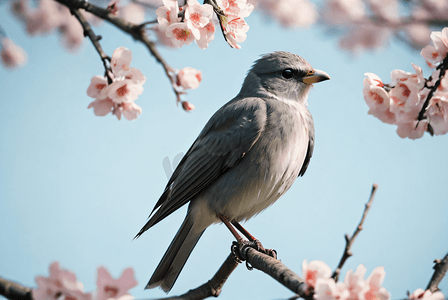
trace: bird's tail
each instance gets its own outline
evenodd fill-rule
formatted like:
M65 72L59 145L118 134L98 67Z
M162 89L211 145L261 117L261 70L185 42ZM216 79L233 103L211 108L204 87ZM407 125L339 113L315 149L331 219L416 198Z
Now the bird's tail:
M205 229L197 232L193 226L193 216L189 211L184 221L156 269L145 288L146 289L154 288L160 286L165 292L169 292L172 288L187 260Z

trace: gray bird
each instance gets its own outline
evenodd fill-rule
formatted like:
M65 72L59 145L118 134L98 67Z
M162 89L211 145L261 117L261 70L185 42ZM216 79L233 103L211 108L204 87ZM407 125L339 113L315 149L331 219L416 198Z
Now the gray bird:
M290 188L297 177L303 175L308 167L314 146L314 128L312 116L307 108L307 98L313 83L331 79L325 72L314 69L300 56L286 52L276 52L262 56L257 60L249 71L238 95L218 110L207 123L172 175L164 191L150 215L150 219L135 237L137 237L188 202L189 206L185 219L148 283L146 289L159 286L166 292L170 291L194 247L207 227L215 223L230 221L233 225L249 219L271 205Z

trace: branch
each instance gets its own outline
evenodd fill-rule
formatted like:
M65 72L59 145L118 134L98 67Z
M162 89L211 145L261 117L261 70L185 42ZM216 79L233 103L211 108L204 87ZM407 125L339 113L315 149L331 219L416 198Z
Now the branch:
M31 289L27 287L25 287L18 283L10 281L1 277L0 278L0 295L8 299L13 300L32 300Z
M128 22L121 18L115 16L108 11L108 10L92 4L84 0L54 0L72 9L83 9L102 19L103 19L115 26L124 32L129 34L136 40L144 44L156 61L161 64L172 85L172 88L176 96L178 103L180 100L180 96L182 93L176 90L175 85L174 71L165 61L157 50L155 42L151 41L146 34L144 27Z
M441 282L448 270L448 252L445 257L442 260L438 259L434 261L436 266L432 267L436 270L435 271L426 289L426 290L430 290L431 292L435 292L439 290L438 286L440 282Z
M346 234L345 236L346 244L345 249L337 268L336 269L332 275L332 277L337 283L339 275L344 264L349 257L353 255L351 251L351 247L355 239L360 232L363 228L363 224L365 220L374 198L375 193L378 187L378 185L377 184L373 184L369 201L365 204L365 207L361 220L353 234L351 238Z
M231 252L219 269L215 274L211 280L200 286L196 288L189 291L183 295L158 299L161 300L181 300L179 299L188 300L195 300L204 299L210 297L218 297L221 292L223 286L230 275L236 268L239 264L235 258L235 257Z
M250 247L247 247L245 252L246 256L246 260L252 267L262 271L267 274L294 293L304 298L308 298L305 293L306 289L304 280L287 267L279 260L258 251Z
M113 81L110 75L109 71L111 71L110 67L110 63L111 59L103 50L99 42L100 39L101 41L101 36L97 36L93 31L90 25L84 17L79 11L78 9L74 9L70 8L71 12L78 20L83 28L84 32L84 36L87 36L91 41L93 45L97 51L103 63L103 65L105 69L105 75L107 78L109 84L111 84Z

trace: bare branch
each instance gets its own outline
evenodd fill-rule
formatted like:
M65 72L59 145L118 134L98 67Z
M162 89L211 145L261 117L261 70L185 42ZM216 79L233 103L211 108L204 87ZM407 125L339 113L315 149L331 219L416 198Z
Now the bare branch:
M446 274L448 270L448 252L442 260L438 259L434 261L436 266L432 267L436 270L435 271L426 289L432 291L430 292L435 292L439 290L438 286Z
M18 283L0 277L0 295L8 299L13 300L32 300L31 288L25 287Z
M307 298L307 296L305 293L306 289L304 280L287 267L279 260L258 251L250 247L246 247L246 259L249 264L253 267L267 274L294 293L302 297Z
M84 36L87 36L91 41L93 45L97 51L103 63L103 65L105 69L105 75L107 78L109 84L111 84L113 80L112 79L109 72L110 71L110 63L111 59L103 50L99 42L101 38L101 36L97 36L93 31L90 25L84 17L79 11L78 9L70 9L72 14L76 17L82 26L84 31Z
M337 268L336 269L332 275L332 277L337 283L339 275L343 266L345 262L349 257L353 255L351 251L351 247L355 239L360 232L363 228L363 224L365 220L374 198L375 193L378 187L378 185L377 184L373 184L369 201L365 204L365 207L361 220L353 234L350 238L346 233L345 237L346 243L345 249Z

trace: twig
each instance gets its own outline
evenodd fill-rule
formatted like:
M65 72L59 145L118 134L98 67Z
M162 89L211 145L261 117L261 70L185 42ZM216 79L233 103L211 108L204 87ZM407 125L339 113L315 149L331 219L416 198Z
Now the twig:
M109 85L113 82L112 78L110 76L110 63L111 59L103 50L99 42L101 38L101 36L97 36L93 31L90 25L84 17L79 11L80 10L76 9L70 8L71 12L78 20L82 26L84 31L84 36L87 36L91 41L93 45L97 51L103 63L103 65L105 69L105 75L107 78Z
M350 238L346 233L345 237L346 243L345 249L337 268L336 269L332 275L332 277L336 282L338 281L338 277L341 271L341 269L348 258L354 254L351 251L351 247L355 239L360 232L363 228L363 224L365 220L374 198L375 193L378 187L378 185L377 184L373 184L369 201L365 204L365 207L361 220L353 234Z
M146 34L144 27L128 22L121 18L115 16L108 11L108 10L92 4L84 0L54 0L72 9L83 9L102 19L103 19L112 24L124 32L129 34L136 40L144 44L156 61L161 64L172 85L172 88L179 103L180 94L175 88L175 82L174 71L166 62L157 50L155 42L151 41Z
M210 297L218 297L221 292L223 286L230 275L236 268L239 264L232 253L226 258L226 259L219 269L215 274L211 280L204 284L196 288L189 291L183 295L165 298L157 299L160 300L181 300L179 299L188 300L195 300L204 299Z
M25 287L20 284L0 277L0 295L8 299L13 300L32 300L31 289L27 287Z
M432 268L436 270L435 271L426 289L432 291L430 292L435 292L439 290L438 286L446 274L448 270L448 252L445 257L442 260L438 259L434 261L436 265Z

